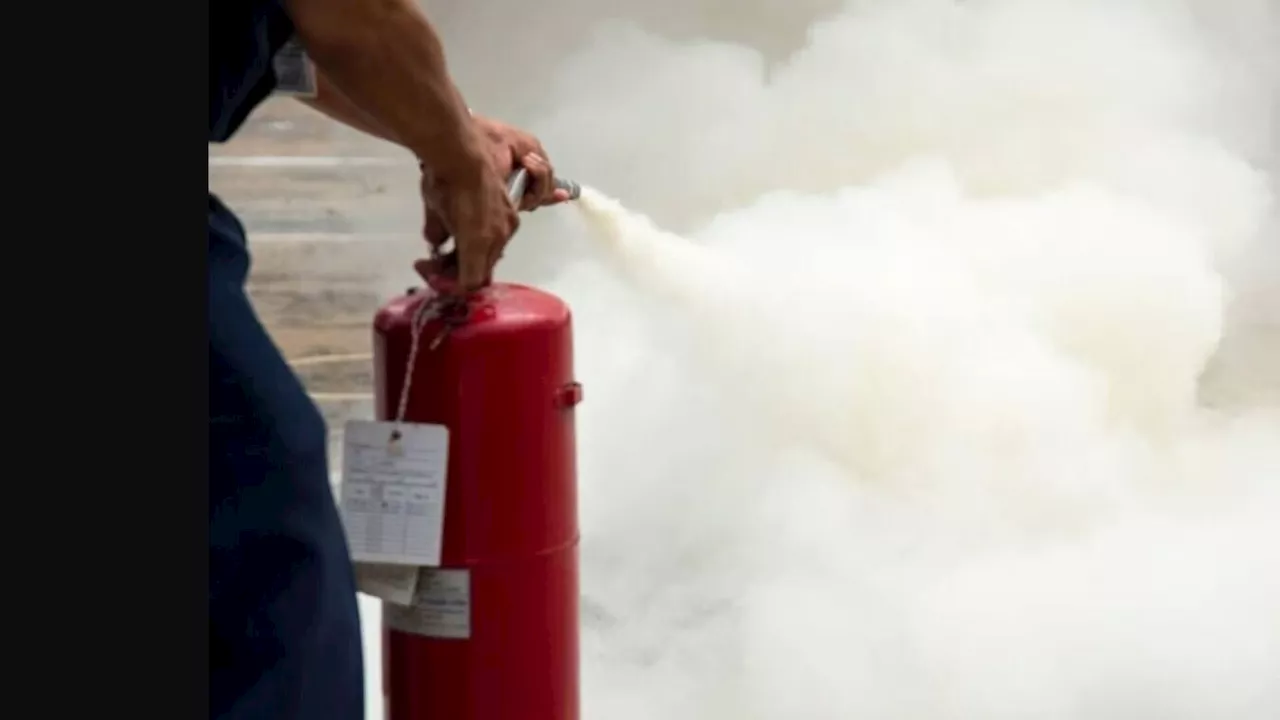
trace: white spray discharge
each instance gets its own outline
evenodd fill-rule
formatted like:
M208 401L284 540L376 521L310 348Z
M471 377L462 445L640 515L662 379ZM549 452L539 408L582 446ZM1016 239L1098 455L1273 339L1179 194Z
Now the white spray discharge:
M574 306L579 375L588 390L579 420L583 523L585 714L597 720L953 720L1267 720L1280 709L1280 294L1260 291L1277 248L1272 212L1280 47L1280 12L1272 0L897 0L853 3L813 24L806 44L793 55L726 42L666 40L623 22L602 23L568 58L529 57L552 78L535 129L563 171L647 210L657 225L589 189L580 201L587 221L566 210L531 217L502 272L555 290ZM681 2L684 36L767 38L767 23L742 31L747 19L777 17L787 2ZM1213 366L1231 397L1209 408L1203 374ZM1218 363L1236 335L1254 361ZM537 11L546 17L584 2L556 0ZM541 30L524 35L530 54L549 44Z
M1210 415L1196 403L1196 379L1218 340L1223 290L1202 238L1142 203L1087 185L1025 199L971 200L941 168L915 168L867 189L808 199L780 198L714 224L698 246L666 233L589 189L580 201L615 266L650 301L652 364L624 381L638 388L587 421L587 481L594 484L585 542L592 653L588 655L589 713L608 717L777 718L1271 717L1280 698L1280 530L1280 426L1274 418ZM598 447L597 434L635 447ZM624 432L637 418L646 432Z

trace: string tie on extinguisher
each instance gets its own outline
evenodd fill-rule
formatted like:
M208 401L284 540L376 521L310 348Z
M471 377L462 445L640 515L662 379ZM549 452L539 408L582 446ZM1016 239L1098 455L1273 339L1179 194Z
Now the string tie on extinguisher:
M432 320L439 319L443 321L440 330L432 339L428 346L428 351L434 351L442 344L453 328L465 322L467 311L465 298L460 298L433 291L429 286L425 291L433 294L424 299L414 313L411 326L410 346L395 417L395 424L403 424L408 405L413 377L422 339L423 330ZM400 438L399 430L394 430L390 441L394 442Z

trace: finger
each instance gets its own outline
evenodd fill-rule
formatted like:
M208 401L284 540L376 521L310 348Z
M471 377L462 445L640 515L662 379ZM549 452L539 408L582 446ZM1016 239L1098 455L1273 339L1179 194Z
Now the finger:
M494 170L499 173L502 177L506 177L517 169L519 164L519 158L523 155L504 137L491 137L489 149Z
M495 170L503 177L506 177L520 168L519 157L514 148L503 145L499 150L496 156Z
M491 236L466 238L458 236L457 264L458 290L463 293L472 293L484 287L492 269L495 255L499 253L505 238L503 233L490 230ZM509 206L511 212L514 216L515 210Z
M537 156L546 167L545 180L540 187L540 202L543 206L552 204L557 190L556 183L556 179L554 167L546 155L538 152Z
M424 227L424 236L430 247L437 248L449 239L450 233L448 228L439 214L429 209L427 209Z
M425 281L430 283L432 278L440 276L439 267L439 260L435 258L427 258L414 261L413 266L416 273Z
M429 284L433 284L441 279L456 279L457 269L456 257L453 253L449 255L421 259L414 261L414 270Z
M530 173L532 181L525 195L521 200L521 209L532 210L551 203L555 191L554 176L550 164L540 155L531 153L522 157L522 164Z
M520 224L520 218L513 208L507 219L509 230L496 242L492 244L488 253L485 285L489 282L494 270L504 255L506 247L514 236Z
M464 293L470 293L482 287L486 271L487 258L469 253L459 258L458 269L458 290Z
M535 156L526 153L519 157L518 164L521 169L525 170L528 176L523 193L517 202L517 209L521 211L529 211L537 208L536 199L540 182L540 168Z
M456 246L456 242L451 244L452 231L443 214L437 211L429 202L425 210L424 233L430 254L422 263L420 272L430 273L423 278L429 282L434 277L451 276L456 275L456 252L448 252L450 244ZM420 266L415 263L415 269Z
M517 158L522 158L527 155L534 154L544 158L548 156L540 142L536 137L525 132L512 129L508 136L512 148Z
M532 154L536 155L549 164L549 160L546 160L549 156L537 138L533 136L528 136L529 142L528 149L521 155Z

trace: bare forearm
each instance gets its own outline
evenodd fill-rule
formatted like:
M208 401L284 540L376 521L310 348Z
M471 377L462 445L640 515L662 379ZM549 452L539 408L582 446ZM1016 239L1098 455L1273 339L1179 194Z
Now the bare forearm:
M433 28L412 0L286 0L292 19L304 46L320 71L342 95L386 133L416 154L426 166L443 170L465 165L480 153L467 108L449 76L441 44Z
M354 104L324 73L317 70L316 76L317 84L317 92L315 98L301 98L302 102L333 119L357 130L394 144L404 144L388 129L366 112Z

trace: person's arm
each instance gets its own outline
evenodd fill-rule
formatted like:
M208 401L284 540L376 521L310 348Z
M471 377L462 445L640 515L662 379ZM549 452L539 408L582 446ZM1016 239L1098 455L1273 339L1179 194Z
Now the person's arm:
M486 150L462 98L450 78L439 37L413 0L284 0L299 37L318 70L356 108L360 109L378 128L414 153L425 166L440 175L479 172L485 165Z
M298 98L301 102L335 120L357 130L394 144L404 145L395 135L344 95L317 67L316 72L316 96L312 98Z
M483 134L487 136L497 145L509 149L511 155L533 172L538 179L521 203L524 210L565 201L570 198L568 192L555 187L550 167L528 161L527 156L532 153L545 160L545 153L539 141L533 136L516 128L494 120L473 115L472 119ZM316 94L313 98L298 98L301 102L335 120L357 130L391 143L404 146L397 136L343 94L323 72L315 68Z

